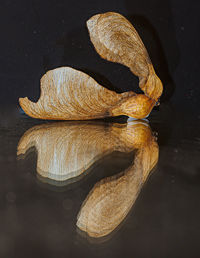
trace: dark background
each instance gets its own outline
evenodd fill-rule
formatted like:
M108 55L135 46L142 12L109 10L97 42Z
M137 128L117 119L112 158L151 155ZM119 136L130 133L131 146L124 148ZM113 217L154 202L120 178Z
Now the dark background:
M199 204L200 188L200 167L199 163L200 145L200 120L199 99L200 95L199 78L200 57L199 52L200 39L199 34L199 22L200 1L138 0L85 0L81 1L41 0L0 0L0 9L0 143L0 257L5 258L41 257L46 258L64 257L109 258L133 257L140 258L200 258L200 252L200 208ZM16 153L18 143L23 134L35 125L48 122L29 118L19 112L18 98L27 96L36 102L40 94L40 78L47 70L62 66L70 66L88 73L102 85L117 91L138 90L138 80L126 67L101 59L92 46L85 23L92 15L108 11L116 11L128 18L136 28L146 46L156 71L165 86L159 109L152 112L149 118L151 127L158 139L160 157L156 168L143 188L134 206L118 230L103 243L95 242L77 231L76 218L82 203L96 182L112 173L117 173L129 165L130 160L114 157L109 160L103 160L85 179L66 187L57 188L40 181L36 172L37 154L33 152L23 160L17 160Z
M198 0L189 1L131 0L86 0L82 1L70 0L0 0L0 30L1 34L0 47L1 51L0 58L0 102L3 107L10 105L14 106L18 105L18 98L27 96L31 99L36 101L40 95L39 80L46 71L61 66L72 66L89 74L101 84L117 91L138 90L138 79L124 66L103 60L96 52L91 44L85 22L94 14L110 11L119 12L129 19L136 28L145 44L157 73L160 77L164 85L165 90L161 103L168 103L170 108L194 114L199 115L198 100L200 95L199 84L199 66L200 62L199 47L200 43L199 30L199 17L200 5Z

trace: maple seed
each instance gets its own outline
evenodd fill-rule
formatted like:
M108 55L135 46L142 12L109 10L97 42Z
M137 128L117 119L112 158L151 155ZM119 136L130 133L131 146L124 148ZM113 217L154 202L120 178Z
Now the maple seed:
M155 73L153 66L148 55L147 51L138 34L130 22L121 15L117 13L110 12L108 13L95 15L87 21L87 25L92 43L100 56L110 61L120 63L126 65L135 75L139 77L139 85L145 94L137 94L131 91L119 94L100 85L92 78L88 75L84 73L69 67L62 67L47 72L41 79L41 95L37 103L32 102L26 98L19 98L20 105L26 114L34 118L42 119L63 120L85 120L103 118L103 117L125 115L139 119L147 117L158 100L162 93L163 88L160 80Z

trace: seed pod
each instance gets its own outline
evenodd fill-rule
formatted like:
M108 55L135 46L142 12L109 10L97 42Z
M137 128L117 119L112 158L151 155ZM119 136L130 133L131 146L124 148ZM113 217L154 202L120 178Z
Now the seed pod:
M41 95L36 104L27 98L20 98L19 101L20 105L26 114L34 118L54 120L84 120L102 118L112 116L127 115L139 119L148 116L155 104L155 101L142 94L136 94L133 92L127 92L119 94L104 87L100 85L91 77L84 73L69 67L62 67L47 72L41 79Z
M139 36L133 26L120 14L109 12L110 13L100 14L94 16L88 20L87 24L91 40L94 45L97 52L104 58L110 61L121 63L129 67L133 73L139 77L139 82L140 88L144 91L145 95L139 94L138 95L131 91L119 94L113 91L107 89L97 83L96 81L86 74L69 67L62 67L48 72L41 78L41 95L37 103L32 102L26 98L20 98L19 103L25 113L32 117L42 119L65 120L82 120L95 119L113 116L126 115L137 119L141 119L147 117L158 100L162 93L163 86L160 80L156 75L147 52Z

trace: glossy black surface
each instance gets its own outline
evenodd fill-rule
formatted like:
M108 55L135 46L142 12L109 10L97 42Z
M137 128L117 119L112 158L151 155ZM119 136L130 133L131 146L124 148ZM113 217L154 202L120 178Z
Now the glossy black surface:
M200 118L194 119L190 117L185 117L171 110L169 106L162 105L159 112L155 110L149 118L152 130L157 134L160 152L159 162L144 186L135 204L126 218L117 230L104 239L96 240L89 237L79 231L76 226L76 218L82 203L94 184L102 178L118 173L130 165L133 156L118 153L102 159L84 178L77 182L63 186L55 186L41 180L36 174L36 164L37 156L34 150L27 155L25 159L18 160L16 153L18 141L26 130L39 123L46 123L48 122L30 119L16 110L11 119L7 118L1 119L0 136L1 151L0 156L1 177L0 186L1 195L0 202L0 249L1 257L104 257L198 257L199 251L199 223L200 209L199 205L200 185L200 168L199 163L200 145L199 138ZM115 119L115 122L121 122L125 119Z
M200 116L199 101L200 97L199 76L199 47L200 43L199 28L199 1L145 0L87 0L83 1L61 0L0 0L0 30L1 34L0 47L0 196L0 258L63 257L95 257L178 258L200 258L200 252L200 207L199 203L200 189ZM164 94L161 100L161 106L152 112L149 119L152 130L158 133L158 139L160 155L157 166L143 188L133 208L118 230L102 241L95 241L80 234L76 227L76 218L83 201L96 182L105 177L120 172L130 165L133 156L113 155L103 160L85 177L79 182L61 187L57 187L41 181L36 172L36 152L31 152L24 160L18 160L16 154L18 142L25 131L37 124L48 122L28 118L21 113L18 104L18 98L27 96L32 100L37 100L40 94L39 80L46 71L60 66L70 66L88 73L102 85L120 92L130 90L138 91L138 80L126 67L103 60L96 53L90 41L85 23L92 15L108 11L119 12L129 19L134 25L144 42L156 71L164 84Z

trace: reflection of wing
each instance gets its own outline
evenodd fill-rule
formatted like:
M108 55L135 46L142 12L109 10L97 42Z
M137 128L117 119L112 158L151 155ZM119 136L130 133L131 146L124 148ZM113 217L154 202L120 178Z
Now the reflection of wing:
M20 105L25 112L25 113L34 118L58 120L84 120L93 119L111 116L126 115L136 118L144 118L150 113L155 103L156 102L143 95L139 94L138 95L133 92L127 92L119 94L109 90L100 85L93 79L84 73L69 67L61 67L48 72L41 78L41 95L37 103L32 102L27 98L20 98L19 101Z
M44 177L47 177L54 180L61 181L78 176L88 169L95 161L114 151L129 152L133 150L135 146L137 147L146 135L145 132L150 130L147 124L143 122L137 122L125 124L103 124L91 122L84 123L78 122L59 122L61 123L46 124L33 127L26 132L20 140L17 153L18 155L23 154L32 146L36 147L38 155L37 162L37 172Z
M145 143L139 147L136 157L132 165L125 171L115 176L109 177L102 180L97 183L90 192L83 204L78 216L77 225L80 229L87 232L90 236L95 237L101 237L106 235L113 231L123 220L127 214L130 210L138 195L142 187L142 186L153 167L155 166L158 160L158 146L153 136L147 138Z
M130 22L121 15L117 13L111 12L107 12L109 13L99 14L94 16L87 21L87 25L90 35L91 40L96 50L100 55L102 57L110 61L117 62L125 65L129 67L132 72L140 78L140 86L143 91L150 97L156 100L159 98L162 93L162 84L159 79L156 75L150 60L149 56L145 47L137 32Z

